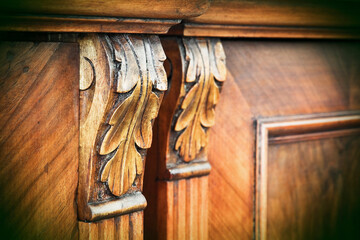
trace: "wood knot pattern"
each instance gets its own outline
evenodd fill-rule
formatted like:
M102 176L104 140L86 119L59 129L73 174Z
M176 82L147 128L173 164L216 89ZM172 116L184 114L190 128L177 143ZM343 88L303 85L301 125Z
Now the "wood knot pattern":
M84 68L89 70L80 80L80 88L86 89L90 88L94 81L100 81L95 83L95 93L92 98L92 102L97 101L103 104L97 104L95 111L91 114L102 115L98 129L95 144L96 151L99 155L101 160L97 175L100 181L106 184L113 195L120 196L128 192L131 187L136 185L135 180L140 179L143 172L143 155L140 149L147 149L151 146L152 136L152 123L158 112L162 98L162 94L167 88L167 79L163 64L166 58L158 36L107 35L103 35L100 39L102 49L86 46L91 51L82 59ZM97 66L92 60L92 55L98 55L103 50L107 62L98 73ZM137 185L138 190L142 189Z
M179 48L182 48L183 76L179 102L181 112L176 120L174 130L180 132L175 144L175 150L179 151L180 155L185 162L189 162L195 159L197 154L207 145L208 137L208 128L214 125L215 121L215 107L219 99L220 91L220 87L222 83L226 78L225 54L221 43L219 39L209 39L183 38Z

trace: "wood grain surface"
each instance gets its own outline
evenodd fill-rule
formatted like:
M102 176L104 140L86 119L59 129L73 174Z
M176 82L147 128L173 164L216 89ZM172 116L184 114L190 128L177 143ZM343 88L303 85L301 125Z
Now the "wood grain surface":
M50 1L46 0L6 0L1 2L1 11L9 13L18 14L45 15L81 15L104 16L126 17L143 18L153 18L180 19L188 17L197 16L204 12L210 5L210 0L151 0L153 1L135 0L130 1L122 0L109 0L105 1L97 0L54 0Z
M0 47L0 158L0 195L1 235L7 239L78 239L78 232L75 197L78 178L78 141L79 137L78 112L79 103L78 84L78 56L79 50L76 44L65 43L1 42Z
M217 24L193 23L185 23L181 25L172 27L168 33L171 34L178 34L186 36L211 37L230 37L253 38L287 38L292 39L296 38L305 39L360 39L360 31L358 27L343 28L337 27L308 27L286 26L278 26L274 25L270 26L233 25Z
M104 240L112 239L131 240L139 240L143 239L143 211L138 211L130 214L119 216L112 218L106 219L96 222L89 223L85 222L79 221L79 235L82 237L79 239Z
M340 27L359 26L360 21L358 10L360 4L358 0L352 1L330 0L325 2L320 0L309 0L305 1L291 0L257 0L253 1L239 0L214 0L211 4L210 8L203 14L197 17L188 20L189 22L200 23L215 24L251 26L285 26L330 27Z
M360 153L359 149L360 143L359 135L354 136L331 138L285 144L270 145L268 151L268 169L267 226L267 239L360 239L359 223L360 205L360 180L359 176L360 168Z
M156 208L153 206L145 210L145 214L149 214L145 218L145 239L208 239L208 177L205 176L172 181L160 181L157 186L158 192L152 194L157 195L157 202L152 201L150 202L156 204Z
M356 221L357 211L360 207L360 197L356 197L357 180L350 179L346 180L349 186L346 190L354 194L351 200L345 198L347 194L341 185L332 186L332 173L327 174L327 167L331 167L331 172L337 172L337 179L343 179L355 175L343 169L335 162L356 167L352 162L357 162L358 156L348 153L352 149L346 149L349 145L355 143L354 147L358 146L353 136L359 136L360 124L360 111L348 111L325 114L313 114L307 115L264 118L257 119L256 155L256 194L255 239L338 239L342 232L342 237L348 239L360 234L353 225L354 219ZM301 145L304 141L308 143L305 148L279 148L281 152L277 153L277 158L270 159L271 149L283 146ZM337 138L338 142L334 145L344 144L341 149L326 142ZM352 137L350 144L343 140L347 135ZM342 218L336 211L343 213L348 216L346 220ZM350 231L344 231L343 226L349 226ZM329 215L333 215L331 221L327 221ZM286 138L283 142L279 137ZM333 191L323 191L329 188ZM326 207L327 204L335 208ZM357 170L352 169L356 175ZM316 142L322 142L318 146ZM318 164L322 159L322 165ZM307 203L311 202L311 208ZM339 205L339 201L344 202ZM312 221L315 217L317 221ZM324 203L323 198L327 199ZM276 141L272 141L275 137Z
M211 4L210 8L203 14L197 17L185 20L186 23L181 26L180 34L187 36L201 36L263 38L352 38L359 39L360 35L359 27L360 25L360 18L358 11L360 5L360 1L346 1L332 0L328 1L314 0L301 1L295 0L269 0L265 1L261 0L250 1L242 0L214 0ZM178 29L177 25L174 29Z
M159 112L159 116L154 125L154 144L147 157L146 172L144 178L144 194L149 202L148 207L145 211L145 237L149 239L157 238L162 239L208 239L208 176L211 168L207 160L208 129L214 125L214 110L219 99L222 83L226 78L225 55L220 39L200 38L163 38L162 41L168 60L165 64L169 80L169 91L165 96Z
M32 32L68 32L72 33L87 32L94 33L92 32L113 33L136 33L159 34L163 34L167 33L170 27L180 22L180 20L164 19L147 19L143 18L139 19L131 18L111 17L105 16L101 17L97 16L92 17L86 16L71 16L57 15L53 16L45 15L34 15L16 14L18 15L0 14L0 30L5 31Z
M252 239L254 235L254 213L255 132L254 119L261 117L297 115L352 110L360 110L360 69L358 64L360 60L360 48L358 42L346 41L316 41L294 40L289 41L273 40L222 40L227 60L228 75L222 90L222 95L216 109L216 124L210 129L209 152L208 158L213 168L209 177L209 239Z

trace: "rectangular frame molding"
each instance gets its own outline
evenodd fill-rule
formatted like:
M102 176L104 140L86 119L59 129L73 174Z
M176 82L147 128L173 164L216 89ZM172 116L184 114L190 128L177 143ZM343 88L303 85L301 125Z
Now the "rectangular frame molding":
M267 175L268 153L268 146L272 144L287 143L312 140L335 137L354 135L360 133L360 111L349 111L345 112L339 112L328 114L319 114L279 117L265 118L256 119L256 165L255 218L255 240L266 240L267 234Z

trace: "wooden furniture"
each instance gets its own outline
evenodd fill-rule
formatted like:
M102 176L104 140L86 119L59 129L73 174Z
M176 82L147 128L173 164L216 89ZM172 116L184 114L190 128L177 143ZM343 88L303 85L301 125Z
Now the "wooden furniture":
M297 1L189 0L155 1L90 0L84 1L7 0L1 3L0 79L0 234L6 239L285 239L360 239L360 188L360 34L360 1Z

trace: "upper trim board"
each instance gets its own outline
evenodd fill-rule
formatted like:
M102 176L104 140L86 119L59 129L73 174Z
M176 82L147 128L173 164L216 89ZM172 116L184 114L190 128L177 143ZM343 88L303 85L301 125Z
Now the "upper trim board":
M58 15L76 15L97 16L116 17L139 18L173 19L180 19L198 16L205 12L210 5L210 0L147 0L149 1L141 0L108 0L104 1L96 0L23 0L3 0L0 4L0 8L2 12L14 14L28 14L41 15L45 14Z
M289 0L285 1L279 0L258 0L254 1L240 0L213 0L210 8L201 16L189 19L188 22L197 23L208 24L262 26L314 27L360 27L360 18L359 13L360 1L351 1L331 0L327 1L315 0L297 1L299 0Z
M170 27L181 22L181 20L161 19L151 19L129 18L105 17L81 16L69 16L47 15L39 15L35 16L31 15L18 15L14 16L8 15L0 15L0 31L12 31L35 32L87 32L94 33L92 32L107 33L139 33L162 34L167 33Z

